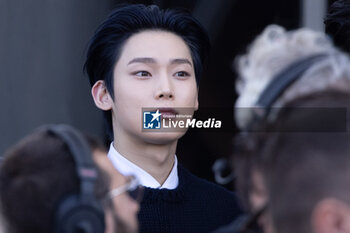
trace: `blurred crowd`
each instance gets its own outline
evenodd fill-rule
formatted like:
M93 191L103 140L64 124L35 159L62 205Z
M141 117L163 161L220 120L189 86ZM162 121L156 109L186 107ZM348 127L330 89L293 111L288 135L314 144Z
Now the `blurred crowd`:
M254 40L242 55L236 57L233 63L238 75L236 82L237 97L232 118L240 130L234 140L234 152L229 162L235 186L230 190L197 177L182 166L176 155L177 142L186 132L146 132L140 128L142 106L157 109L153 114L153 122L159 116L182 114L180 108L192 109L191 114L198 109L198 85L210 48L208 36L200 23L187 12L171 9L164 10L154 5L125 5L114 10L98 27L88 46L84 69L90 81L92 97L97 107L102 110L111 141L108 149L99 139L66 125L43 125L8 149L2 157L0 168L0 192L1 232L18 233L115 233L157 232L199 233L203 232L222 233L350 233L350 156L350 135L348 131L350 95L350 0L337 0L331 6L324 21L326 28L325 32L302 28L289 31L278 25L269 25Z

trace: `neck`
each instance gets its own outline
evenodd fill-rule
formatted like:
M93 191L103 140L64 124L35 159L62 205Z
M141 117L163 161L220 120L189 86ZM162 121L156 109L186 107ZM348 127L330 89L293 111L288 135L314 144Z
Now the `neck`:
M113 143L116 150L126 158L147 172L152 176L162 185L165 181L169 175L172 169L174 164L175 154L177 143L177 139L169 143L161 144L155 144L144 142L136 141L131 138L121 137L115 137L116 139Z

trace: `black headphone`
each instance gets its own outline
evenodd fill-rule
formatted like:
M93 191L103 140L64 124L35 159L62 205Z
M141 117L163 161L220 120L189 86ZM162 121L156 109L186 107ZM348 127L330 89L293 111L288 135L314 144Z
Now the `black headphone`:
M305 71L309 69L312 65L321 60L325 59L327 55L323 53L321 54L315 54L299 60L293 63L273 77L273 78L264 90L258 99L255 105L252 121L248 125L243 131L244 137L248 137L249 131L257 129L253 127L259 127L262 121L266 119L270 111L272 106L288 87L298 79L300 78ZM229 233L227 232L235 233L262 232L259 228L256 223L259 217L267 207L266 205L257 212L247 215L243 215L234 221L230 224L216 232L214 233Z
M259 97L253 109L253 117L246 130L252 130L256 126L256 122L260 122L267 117L270 111L272 106L288 87L294 83L297 79L301 77L303 73L307 70L314 64L319 61L324 59L328 54L320 53L322 54L315 54L299 60L293 63L273 77L269 84L265 88Z
M307 70L315 63L323 59L328 55L323 53L309 56L305 58L298 60L287 67L280 72L275 75L267 86L263 91L259 97L256 103L252 109L253 113L253 117L252 118L244 129L242 133L243 141L251 131L258 130L261 125L261 122L266 119L270 111L272 106L288 87L294 83L297 79L301 77L303 73ZM220 184L226 184L230 182L234 177L233 173L226 177L222 176L221 171L227 167L227 162L223 159L217 159L212 168L215 175L215 181Z
M56 211L55 217L54 232L57 233L104 233L105 227L104 214L102 206L96 199L94 195L94 190L96 181L98 174L94 163L92 159L92 155L87 142L78 131L67 125L52 125L44 127L47 131L52 133L61 139L67 146L73 157L76 167L77 176L80 182L80 194L71 195L61 201ZM64 172L64 167L61 171Z

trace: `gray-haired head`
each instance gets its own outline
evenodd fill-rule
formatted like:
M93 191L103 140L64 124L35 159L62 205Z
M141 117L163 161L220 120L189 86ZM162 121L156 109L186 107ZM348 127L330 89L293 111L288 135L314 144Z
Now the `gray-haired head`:
M235 104L236 109L235 114L236 123L240 129L246 129L247 125L253 120L253 112L246 109L254 107L261 94L269 83L277 74L297 61L316 54L326 54L325 58L311 65L276 101L272 107L282 107L287 103L293 99L313 93L326 90L331 90L350 91L350 62L348 56L338 50L333 45L330 39L323 33L304 28L287 32L284 28L277 25L269 25L265 29L254 41L248 49L247 53L237 58L235 62L239 77L236 84L236 88L239 96ZM268 120L273 120L276 112L268 115Z

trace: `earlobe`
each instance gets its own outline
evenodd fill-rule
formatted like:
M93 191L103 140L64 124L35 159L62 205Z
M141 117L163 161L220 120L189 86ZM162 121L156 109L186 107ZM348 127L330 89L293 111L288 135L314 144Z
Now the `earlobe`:
M93 97L95 104L98 108L105 111L110 110L111 110L113 103L113 102L109 93L104 83L104 81L100 80L93 85L93 86L91 90L91 93Z
M199 104L198 97L196 98L195 107L195 111L197 111L199 107Z
M198 98L199 88L197 90L196 98L195 102L196 100L195 104L195 108L194 106L196 112L199 108L199 102Z

